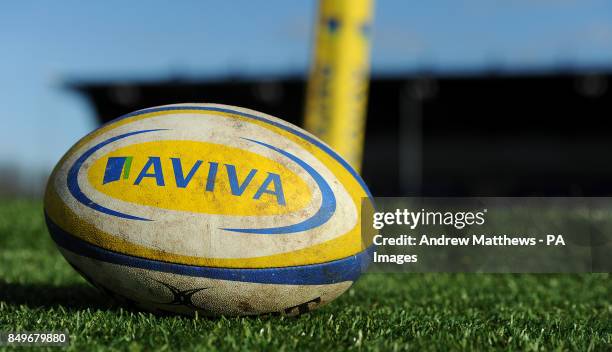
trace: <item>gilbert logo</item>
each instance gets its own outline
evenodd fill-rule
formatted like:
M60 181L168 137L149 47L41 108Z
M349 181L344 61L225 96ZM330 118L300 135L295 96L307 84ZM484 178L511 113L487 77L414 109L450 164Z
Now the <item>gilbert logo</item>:
M255 168L246 167L241 168L239 173L235 164L209 161L205 164L203 160L198 160L189 165L185 165L180 158L172 157L168 159L171 163L162 163L162 159L158 156L149 156L143 167L138 170L134 181L129 181L134 157L130 156L123 157L108 157L105 168L102 183L104 185L118 181L129 182L136 187L140 186L146 180L151 179L157 187L174 187L178 189L184 189L193 183L197 187L203 187L205 192L218 192L223 190L216 190L216 185L222 177L227 179L231 195L241 197L246 194L252 194L252 199L258 200L265 194L275 197L277 204L282 206L286 205L285 197L282 180L278 173L262 171ZM161 165L171 165L170 169L164 169ZM260 173L265 173L265 177L255 177ZM248 189L254 189L255 192L244 193ZM258 179L263 181L257 182Z

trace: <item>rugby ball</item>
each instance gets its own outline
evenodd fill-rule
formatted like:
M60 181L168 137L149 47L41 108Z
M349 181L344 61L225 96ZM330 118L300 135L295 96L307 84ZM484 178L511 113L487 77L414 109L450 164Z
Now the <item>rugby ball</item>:
M361 177L335 152L311 134L287 122L252 110L216 104L181 104L144 109L121 117L99 128L76 143L58 163L48 181L44 203L47 225L53 239L66 260L94 286L116 298L147 310L187 314L224 315L250 315L267 313L300 314L322 306L344 293L364 270L369 260L369 244L362 240L360 216L362 201L369 202L371 196Z

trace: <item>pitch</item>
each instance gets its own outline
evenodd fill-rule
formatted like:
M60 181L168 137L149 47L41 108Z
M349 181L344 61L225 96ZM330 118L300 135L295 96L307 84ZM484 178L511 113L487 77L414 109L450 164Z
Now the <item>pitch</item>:
M185 349L206 351L263 350L289 351L302 350L367 350L378 351L401 350L518 350L528 351L555 350L597 351L610 349L612 345L612 285L609 274L551 275L405 274L401 275L367 274L343 296L325 308L294 318L271 316L211 319L200 317L158 316L121 307L95 290L75 273L56 250L45 228L41 203L37 201L15 200L0 200L0 330L67 330L71 337L70 351L93 350L119 350L144 351Z

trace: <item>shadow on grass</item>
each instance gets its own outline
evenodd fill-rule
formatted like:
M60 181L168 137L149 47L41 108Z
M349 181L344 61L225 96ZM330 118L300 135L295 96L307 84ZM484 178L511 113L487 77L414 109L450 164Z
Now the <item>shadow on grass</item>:
M103 310L118 310L121 306L114 300L87 284L76 284L60 286L56 286L47 284L35 284L7 283L0 280L0 300L10 305L24 305L30 308L40 308L63 307L69 310L82 310L86 309Z

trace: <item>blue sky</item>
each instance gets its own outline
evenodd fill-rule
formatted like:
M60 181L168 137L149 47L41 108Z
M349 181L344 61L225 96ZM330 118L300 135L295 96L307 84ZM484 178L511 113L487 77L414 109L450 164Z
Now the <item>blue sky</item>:
M171 77L196 78L202 76L303 72L307 70L316 2L303 0L217 1L16 1L3 3L0 13L0 113L3 127L0 131L0 163L10 163L24 169L49 169L74 142L95 127L93 111L85 99L61 87L68 80L160 79ZM426 69L436 71L475 70L496 68L501 70L550 69L561 67L612 67L612 1L600 0L435 0L429 1L377 0L373 33L373 70L389 72Z

